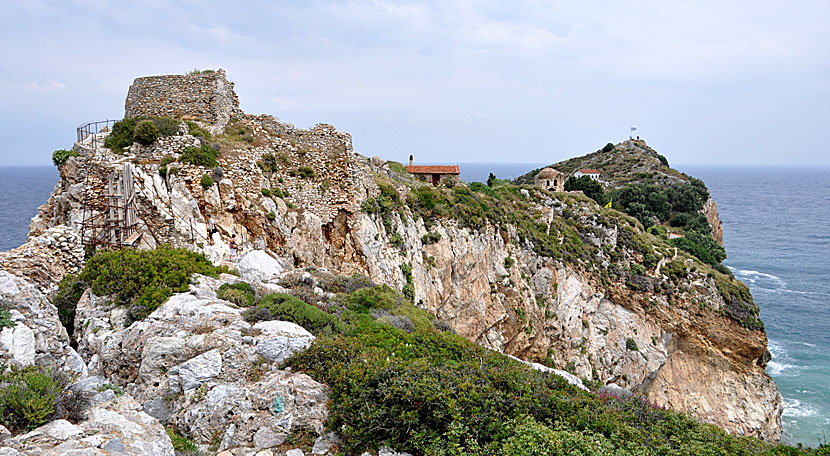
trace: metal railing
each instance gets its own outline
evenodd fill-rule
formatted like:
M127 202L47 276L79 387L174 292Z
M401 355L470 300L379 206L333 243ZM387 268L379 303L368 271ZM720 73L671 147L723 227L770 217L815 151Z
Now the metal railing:
M91 122L83 124L76 129L77 135L77 142L80 143L84 141L87 137L92 136L91 146L93 149L99 146L97 135L104 127L109 128L121 119L114 120L106 119L108 120Z

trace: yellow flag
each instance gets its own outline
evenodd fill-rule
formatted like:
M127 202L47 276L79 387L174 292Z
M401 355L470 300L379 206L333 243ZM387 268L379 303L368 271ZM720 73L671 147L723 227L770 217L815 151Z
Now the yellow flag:
M610 201L603 207L607 208L611 208L612 206L612 200Z

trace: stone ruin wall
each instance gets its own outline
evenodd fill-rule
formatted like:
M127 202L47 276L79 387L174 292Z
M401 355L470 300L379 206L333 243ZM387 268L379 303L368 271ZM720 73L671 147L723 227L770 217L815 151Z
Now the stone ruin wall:
M130 87L125 104L125 117L154 116L163 116L181 119L200 119L208 124L213 133L219 133L232 118L241 114L238 97L233 89L234 84L228 81L223 69L215 72L181 75L166 75L137 78Z

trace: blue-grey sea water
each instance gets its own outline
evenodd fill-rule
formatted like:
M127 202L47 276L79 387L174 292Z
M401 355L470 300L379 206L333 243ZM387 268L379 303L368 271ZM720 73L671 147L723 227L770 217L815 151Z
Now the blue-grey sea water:
M23 244L26 240L31 218L36 215L38 207L47 202L48 198L59 178L58 172L54 166L0 166L0 251L5 251Z
M728 257L725 263L748 285L760 307L770 341L769 346L773 356L767 370L779 386L786 404L784 414L785 442L815 446L830 427L830 167L689 166L677 167L691 175L704 180L718 204ZM0 250L7 250L25 242L30 219L35 215L38 206L45 203L58 178L55 168L51 167L0 167ZM514 178L540 165L536 164L477 164L461 164L461 179L466 182L485 181L490 172L503 179Z
M830 167L778 167L764 166L746 167L678 166L681 170L704 181L717 203L724 228L724 239L728 258L724 263L732 269L737 277L747 283L760 308L769 338L769 349L774 357L766 369L779 386L785 401L783 419L786 442L815 446L824 440L824 431L830 431Z

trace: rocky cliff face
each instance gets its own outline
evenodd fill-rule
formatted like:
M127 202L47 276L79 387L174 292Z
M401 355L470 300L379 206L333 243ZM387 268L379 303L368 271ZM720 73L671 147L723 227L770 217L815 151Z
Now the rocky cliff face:
M539 231L565 221L576 228L571 237L589 252L575 259L545 255L512 223L495 224L485 220L471 229L451 216L425 220L407 205L385 216L363 212L360 204L381 194L380 183L405 198L414 183L379 159L366 159L352 152L350 136L325 125L302 131L268 116L240 115L233 123L238 134L226 134L213 140L221 150L217 170L184 163L167 164L164 177L159 172L163 156L179 157L185 146L205 141L181 131L176 138L145 147L135 146L124 156L99 146L106 132L75 145L80 155L61 167L61 182L33 221L27 248L44 252L71 252L44 263L36 281L43 291L78 266L80 223L86 215L84 202L104 199L103 177L131 163L145 238L201 250L216 262L228 262L227 239L235 233L243 250L263 250L275 260L277 270L313 266L348 274L359 273L399 289L410 289L415 303L451 324L459 334L480 344L520 358L562 368L594 383L622 385L659 405L674 408L738 434L753 434L772 441L780 438L782 402L776 386L764 372L767 335L730 317L736 304L751 309L751 303L737 302L712 273L689 257L658 243L644 247L639 239L648 237L634 222L583 198L526 188L517 194ZM189 355L221 351L220 364L234 350L244 356L255 356L245 341L229 337L182 336L172 323L202 315L207 322L223 317L222 326L238 320L237 312L183 302L161 309L151 324L121 328L116 310L104 308L89 295L77 317L101 330L83 330L79 349L94 370L142 387L131 393L146 400L162 369L194 372L193 363L205 372L216 366L216 357L195 362ZM235 366L210 380L225 385L222 397L209 396L205 406L222 408L226 401L243 394L227 375ZM256 438L253 428L229 420L205 424L204 435L233 423L244 438ZM40 240L59 229L75 233L54 245ZM208 240L206 222L212 214L220 232ZM190 421L197 409L185 404L183 414L172 419ZM181 377L182 401L188 403L188 381ZM175 337L182 349L164 358ZM656 259L657 265L640 269L646 255ZM312 400L325 402L322 389L313 389ZM268 438L286 434L286 429L270 428ZM23 275L11 260L2 261L4 267ZM277 376L266 381L284 386L288 378ZM203 175L212 175L215 184L201 186ZM718 217L714 201L706 212ZM570 242L563 233L557 244ZM263 413L255 403L251 413ZM203 315L201 308L215 309Z

